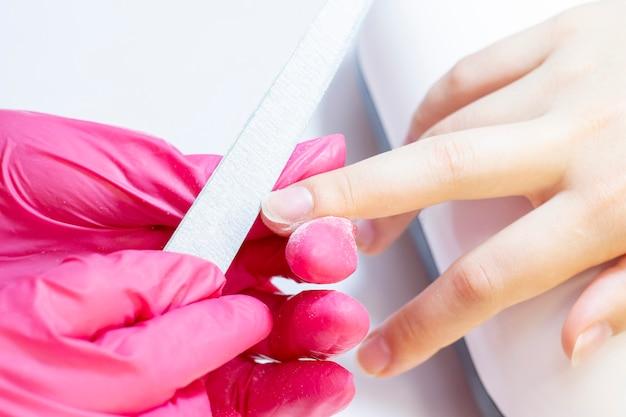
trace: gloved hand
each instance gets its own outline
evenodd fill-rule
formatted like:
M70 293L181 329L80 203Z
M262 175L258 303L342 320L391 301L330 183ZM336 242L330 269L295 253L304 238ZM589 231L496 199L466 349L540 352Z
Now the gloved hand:
M38 274L30 274L3 281L0 291L0 416L28 417L139 415L144 416L211 416L204 385L198 379L267 336L271 327L271 316L266 306L253 297L238 295L219 297L225 281L223 274L212 264L190 256L151 251L122 251L107 255L86 255L66 258L60 265Z
M143 134L97 124L32 113L0 111L1 186L0 191L0 260L3 271L0 286L10 288L23 278L34 282L58 268L63 259L77 254L83 259L92 259L94 253L120 255L114 252L127 249L158 249L162 247L219 161L217 156L184 156L167 144ZM214 416L308 415L319 416L330 415L345 406L352 397L354 390L349 372L331 362L294 361L302 357L324 358L354 346L367 331L367 316L360 305L346 296L335 292L309 292L290 298L278 294L268 279L277 275L297 278L289 263L302 279L319 282L340 280L354 269L353 237L345 222L328 219L311 224L289 242L272 234L258 221L228 273L225 294L247 293L261 299L272 308L276 323L270 336L249 351L193 385L195 396L188 396L189 403L207 407L206 394L198 397L198 387L204 385L210 397ZM339 166L345 157L342 137L335 136L305 143L298 148L281 178L278 187ZM320 231L330 231L334 242L342 242L342 251L329 251L320 244ZM257 342L251 331L248 346L229 349L227 343L222 344L221 358L226 361ZM250 360L249 355L258 352L284 362L260 365ZM0 371L1 386L20 386L24 374L13 374L5 379ZM63 366L78 380L81 368L72 363L69 352ZM104 403L115 401L115 392L100 389ZM176 414L178 400L158 409ZM121 279L122 274L113 268L101 274ZM110 370L109 382L114 388L118 375ZM191 329L183 324L181 331L204 333L201 328ZM247 326L232 327L242 334L248 333ZM197 350L193 357L213 354ZM58 407L71 407L71 403L61 401ZM159 253L150 256L167 258L173 256ZM55 401L45 396L40 399L48 404ZM45 381L33 381L38 386L47 387ZM180 355L174 355L169 361L181 361ZM186 343L186 336L181 336L178 343ZM284 255L287 245L290 262ZM140 389L155 388L149 383ZM184 388L179 380L174 388ZM219 365L215 360L210 369Z

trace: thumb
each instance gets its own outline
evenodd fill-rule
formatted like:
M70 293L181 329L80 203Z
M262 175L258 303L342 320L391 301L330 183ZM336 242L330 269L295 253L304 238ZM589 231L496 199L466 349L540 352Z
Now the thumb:
M564 324L562 334L562 342L565 352L571 359L572 365L576 366L586 360L601 348L610 338L626 329L626 258L622 258L617 264L600 273L584 291L572 308Z
M287 188L275 191L268 196L262 204L262 214L263 222L274 232L281 235L287 235L295 230L300 225L315 218L328 216L354 218L357 211L357 206L353 191L360 187L358 180L349 174L349 166L310 178L295 184Z

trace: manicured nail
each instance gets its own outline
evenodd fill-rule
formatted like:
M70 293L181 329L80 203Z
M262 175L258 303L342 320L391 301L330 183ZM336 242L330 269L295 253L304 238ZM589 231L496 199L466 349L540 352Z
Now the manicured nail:
M375 229L372 220L361 220L356 223L357 232L356 233L356 241L357 245L360 249L365 251L371 246L374 241L375 235Z
M574 346L571 359L572 366L576 367L582 362L586 360L602 346L614 334L609 324L605 322L601 322L593 325L588 328L579 335Z
M358 358L361 368L367 373L374 376L379 374L387 368L391 359L391 354L387 343L381 335L377 333L373 333L364 341L358 352Z
M310 192L306 188L299 186L295 186L271 193L263 203L262 207L263 213L267 219L279 226L283 226L287 228L294 224L307 220L313 209L313 198Z

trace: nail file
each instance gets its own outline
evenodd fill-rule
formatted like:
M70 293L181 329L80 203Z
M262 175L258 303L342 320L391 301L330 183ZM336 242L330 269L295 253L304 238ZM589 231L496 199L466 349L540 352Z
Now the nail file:
M194 255L213 262L224 272L228 269L259 213L262 200L270 193L314 111L321 100L340 64L372 0L327 0L314 21L233 144L180 223L164 250Z

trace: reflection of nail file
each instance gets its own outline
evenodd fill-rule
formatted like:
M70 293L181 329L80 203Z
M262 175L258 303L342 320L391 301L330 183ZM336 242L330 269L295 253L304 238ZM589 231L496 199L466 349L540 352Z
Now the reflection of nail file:
M271 191L294 148L299 135L303 132L335 73L369 5L370 0L327 0L320 12L231 148L196 199L166 246L167 251L191 254L213 262L223 271L227 270L259 213L261 201Z

